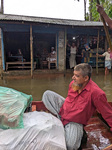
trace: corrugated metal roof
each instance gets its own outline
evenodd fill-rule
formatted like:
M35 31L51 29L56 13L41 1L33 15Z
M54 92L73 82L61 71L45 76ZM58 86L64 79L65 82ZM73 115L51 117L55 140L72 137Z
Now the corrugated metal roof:
M3 21L19 21L24 22L22 21L26 22L30 22L41 23L45 23L59 25L65 25L70 26L68 25L73 26L94 26L92 27L97 26L103 26L103 23L101 22L85 21L76 20L64 19L47 18L41 17L25 16L17 15L1 14L0 14L0 20Z

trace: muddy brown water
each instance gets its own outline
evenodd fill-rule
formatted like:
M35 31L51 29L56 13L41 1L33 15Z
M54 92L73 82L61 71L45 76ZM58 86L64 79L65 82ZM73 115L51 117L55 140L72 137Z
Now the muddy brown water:
M38 76L37 76L32 79L29 77L22 77L24 78L16 77L6 77L2 80L0 80L0 86L2 86L12 88L21 92L23 92L27 94L32 95L34 101L35 100L40 101L42 98L43 93L47 90L51 90L56 92L64 97L66 97L67 96L68 86L72 78L73 73L72 72L67 74L66 73L65 78L63 74L42 75ZM92 80L96 83L97 83L100 88L106 93L108 101L112 101L112 73L105 77L104 72L104 70L99 71L98 75L97 75L95 70L94 69L92 76Z

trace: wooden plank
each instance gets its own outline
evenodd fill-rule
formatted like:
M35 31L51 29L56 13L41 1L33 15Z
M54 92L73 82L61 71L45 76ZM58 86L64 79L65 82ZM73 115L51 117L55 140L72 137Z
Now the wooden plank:
M8 69L11 68L23 68L21 69L27 68L31 68L31 66L9 66Z
M16 61L18 62L6 62L6 71L10 68L31 68L31 62L20 62ZM34 70L36 67L36 62L34 62Z
M100 118L97 116L98 117L94 117L89 120L88 124L85 128L86 132L88 136L86 147L87 148L99 149L103 149L108 146L112 143L112 134L104 123L105 122L102 122Z
M5 63L12 64L31 64L31 62L26 62L16 61L14 62L7 62ZM36 62L33 63L36 64Z

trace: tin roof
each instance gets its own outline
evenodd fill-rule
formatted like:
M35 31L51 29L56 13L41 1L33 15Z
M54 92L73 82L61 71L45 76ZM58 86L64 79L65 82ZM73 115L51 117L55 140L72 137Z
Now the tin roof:
M103 26L103 23L101 22L85 21L66 19L49 18L41 17L28 16L16 15L4 14L0 14L0 21L13 21L26 22L41 23L53 24L58 25L73 26L94 26L92 27L97 26Z

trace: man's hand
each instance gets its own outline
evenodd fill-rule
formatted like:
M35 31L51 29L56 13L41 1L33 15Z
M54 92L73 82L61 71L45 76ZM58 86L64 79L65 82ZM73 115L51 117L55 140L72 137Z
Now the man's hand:
M103 7L101 5L97 4L97 6L96 4L97 10L101 15L105 12Z
M101 5L97 4L97 6L96 4L97 10L104 19L105 21L112 30L112 19L110 18L109 17L104 10L104 9Z

